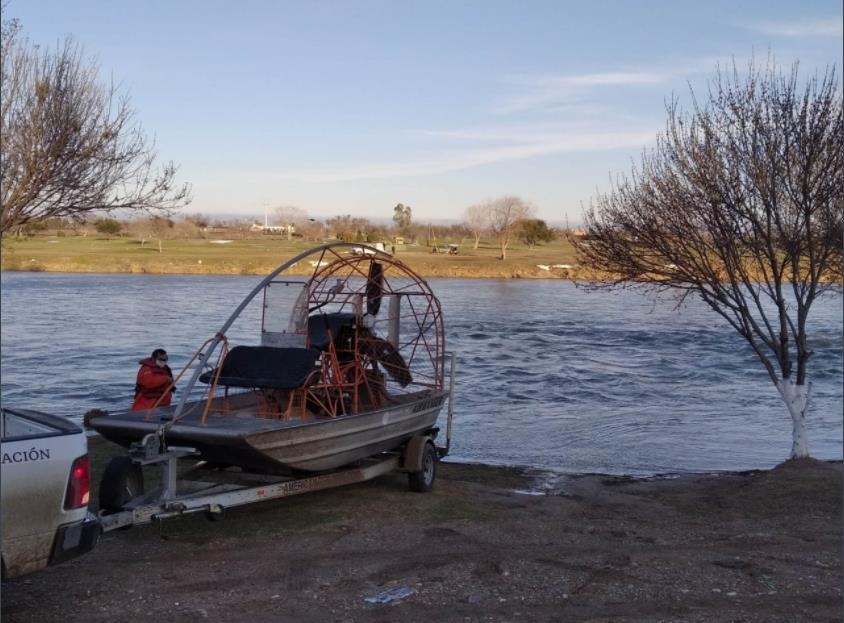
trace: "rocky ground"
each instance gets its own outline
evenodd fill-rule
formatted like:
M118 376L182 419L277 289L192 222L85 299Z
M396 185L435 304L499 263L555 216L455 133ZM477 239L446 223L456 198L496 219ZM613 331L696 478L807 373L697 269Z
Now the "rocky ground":
M768 471L641 480L593 475L548 479L515 470L443 463L433 493L408 492L404 475L394 474L366 483L264 503L226 513L224 521L212 522L196 516L105 534L93 553L32 576L9 580L2 585L2 620L9 623L175 621L283 622L584 621L842 621L842 464L801 460Z

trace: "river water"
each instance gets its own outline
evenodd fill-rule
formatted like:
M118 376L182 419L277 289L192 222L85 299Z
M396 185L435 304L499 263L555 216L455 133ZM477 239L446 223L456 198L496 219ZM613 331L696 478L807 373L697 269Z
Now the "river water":
M695 299L678 311L674 299L657 301L635 292L587 292L561 280L463 280L433 279L428 282L441 301L445 319L447 348L458 354L452 460L529 466L563 472L594 472L632 475L769 468L788 457L791 441L790 418L761 364L727 323ZM138 361L160 345L168 350L174 371L179 369L206 339L215 333L246 294L260 281L260 277L6 273L0 275L0 394L3 404L52 412L79 420L88 409L121 410L130 405ZM842 460L842 297L839 293L818 300L810 315L812 406L809 422L810 451L817 458ZM260 329L260 308L250 308L228 335L256 344Z

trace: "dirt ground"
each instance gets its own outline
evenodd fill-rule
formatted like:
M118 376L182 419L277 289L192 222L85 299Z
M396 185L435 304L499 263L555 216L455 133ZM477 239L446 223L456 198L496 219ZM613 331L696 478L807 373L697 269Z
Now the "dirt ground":
M410 493L404 475L393 474L362 484L267 502L227 512L222 521L210 522L199 515L105 534L94 551L80 558L33 575L3 582L1 616L4 623L179 621L275 622L606 621L842 621L842 463L806 461L784 464L770 471L641 480L595 475L553 478L509 469L442 462L433 493Z

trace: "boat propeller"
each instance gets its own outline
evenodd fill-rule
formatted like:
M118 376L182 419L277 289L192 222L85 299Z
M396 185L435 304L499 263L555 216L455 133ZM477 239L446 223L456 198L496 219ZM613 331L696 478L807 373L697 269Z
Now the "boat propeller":
M392 380L405 388L412 380L412 376L408 365L402 355L394 345L388 341L375 335L368 327L363 326L359 328L358 336L361 340L361 349L364 354L382 366ZM369 267L367 282L365 287L366 303L366 314L374 318L380 310L384 291L384 273L382 263L371 261Z

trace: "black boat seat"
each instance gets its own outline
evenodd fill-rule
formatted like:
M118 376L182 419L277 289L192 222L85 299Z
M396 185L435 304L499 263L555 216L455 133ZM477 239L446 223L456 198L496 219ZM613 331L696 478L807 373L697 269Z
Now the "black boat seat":
M229 351L223 362L217 385L248 388L283 389L291 389L302 387L314 371L319 369L318 362L321 352L312 348L284 348L265 346L236 346ZM198 379L204 383L212 383L216 369L202 374Z
M354 328L356 317L354 313L338 312L334 313L319 313L309 316L308 321L308 335L310 346L320 350L327 350L330 342L337 340L343 330L347 328Z

